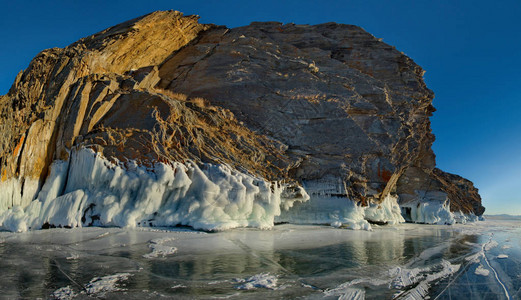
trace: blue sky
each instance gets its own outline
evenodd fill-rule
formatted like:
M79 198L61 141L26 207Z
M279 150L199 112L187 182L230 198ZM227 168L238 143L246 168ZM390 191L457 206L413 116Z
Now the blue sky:
M436 94L434 105L437 109L432 119L432 126L437 139L434 145L438 166L443 170L461 175L473 181L480 190L488 213L500 213L521 214L521 94L521 0L484 1L480 0L445 1L400 0L314 1L226 1L96 1L0 1L0 41L0 94L5 94L19 71L27 67L31 59L42 49L54 47L63 47L83 37L129 19L157 10L172 9L201 16L201 22L218 24L233 27L246 25L253 21L280 21L285 23L316 24L330 21L358 25L407 54L427 71L425 77L427 84Z

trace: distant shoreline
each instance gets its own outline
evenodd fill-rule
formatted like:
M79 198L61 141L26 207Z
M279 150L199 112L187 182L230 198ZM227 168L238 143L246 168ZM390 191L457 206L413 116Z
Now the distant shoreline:
M496 214L492 215L484 215L484 218L487 219L508 220L517 220L521 219L521 215L517 215L501 214Z

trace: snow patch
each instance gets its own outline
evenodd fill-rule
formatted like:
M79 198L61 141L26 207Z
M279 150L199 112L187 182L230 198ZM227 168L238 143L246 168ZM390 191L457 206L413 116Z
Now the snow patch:
M51 295L53 299L66 300L72 299L76 297L78 295L69 287L71 286L65 286L67 287L63 287L56 290Z
M144 258L150 258L165 257L165 256L174 254L177 252L177 248L170 246L164 244L171 241L174 241L175 239L171 237L168 238L163 238L152 240L150 242L149 246L152 250L152 252L147 254L143 255Z
M66 260L74 260L79 259L79 255L77 254L71 254L70 256L66 257Z
M278 280L277 277L268 273L262 273L243 279L235 279L235 282L242 283L235 288L242 290L249 290L259 288L276 289Z
M475 263L479 263L482 257L483 259L485 254L484 251L480 251L472 255L465 258L465 260L470 261Z
M508 255L504 254L500 254L496 257L499 259L505 259L509 257Z
M118 287L116 284L126 280L132 275L129 273L118 273L118 274L101 277L96 277L91 280L85 287L85 291L90 295L94 294L98 294L101 296L106 293L109 292L122 291L126 289Z
M488 276L490 272L490 271L484 268L483 265L479 264L474 273L477 275L484 276Z
M484 244L483 249L483 250L488 251L498 246L499 244L498 245L497 241L493 240L489 240L488 242Z

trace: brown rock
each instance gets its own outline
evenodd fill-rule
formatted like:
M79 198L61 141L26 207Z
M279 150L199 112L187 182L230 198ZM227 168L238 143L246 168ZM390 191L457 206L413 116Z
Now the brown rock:
M483 214L483 208L477 191L468 180L435 169L435 158L431 148L434 137L431 132L429 118L435 109L431 106L433 94L423 82L423 70L405 55L356 26L329 23L312 26L264 22L233 29L197 23L197 16L184 16L177 11L154 13L123 23L81 40L63 49L54 48L43 51L34 58L27 70L18 75L8 94L0 97L0 153L1 181L16 178L22 182L37 182L21 188L20 195L3 201L12 205L26 205L33 199L45 180L51 162L56 159L67 160L73 147L90 147L110 159L135 160L145 165L161 162L191 160L197 162L225 163L236 169L272 180L302 183L323 180L342 183L336 193L362 203L379 202L391 193L400 195L402 201L409 201L417 189L436 190L448 194L454 210Z

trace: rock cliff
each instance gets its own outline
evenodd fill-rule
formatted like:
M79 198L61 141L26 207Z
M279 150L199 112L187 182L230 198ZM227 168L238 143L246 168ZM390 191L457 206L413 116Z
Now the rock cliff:
M184 16L177 11L153 13L118 25L83 39L63 49L55 48L42 51L16 79L8 94L0 97L0 224L15 230L43 226L78 226L91 224L138 225L188 225L205 229L220 229L239 226L269 226L278 221L345 224L356 218L353 212L362 211L360 221L389 222L402 220L400 214L410 221L433 223L456 221L458 216L480 215L484 212L478 192L469 181L436 168L429 118L435 110L432 105L433 94L423 82L423 70L404 54L356 26L330 23L311 26L265 22L238 28L199 24L196 16ZM161 200L154 205L144 191L152 181ZM77 222L59 219L51 207L58 209L67 206L65 215L76 216ZM169 201L174 203L169 214L179 216L173 219L164 210ZM127 185L114 183L115 178L132 182ZM200 177L205 183L196 191ZM427 205L435 206L436 210L426 210ZM284 209L272 208L273 202ZM178 208L186 204L185 212Z

